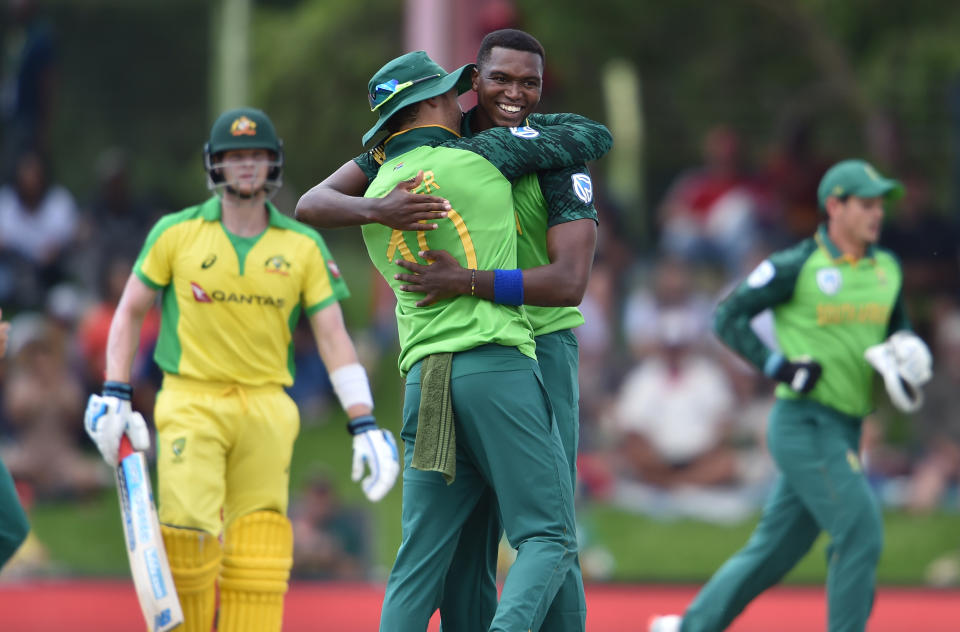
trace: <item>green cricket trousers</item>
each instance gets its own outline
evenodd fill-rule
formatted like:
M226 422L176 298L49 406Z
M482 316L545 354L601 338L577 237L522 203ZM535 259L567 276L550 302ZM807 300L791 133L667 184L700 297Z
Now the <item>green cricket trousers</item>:
M711 632L724 630L755 596L779 581L808 551L822 530L829 534L827 591L830 632L863 632L873 604L876 568L882 548L882 520L878 504L861 469L858 457L861 421L814 401L778 399L770 415L767 445L780 473L757 526L747 544L719 569L699 593L683 617L682 632Z
M486 632L497 606L496 576L499 544L503 530L492 491L486 491L465 524L445 583L443 599L440 606L441 632ZM549 401L554 413L569 469L572 489L576 490L576 459L579 436L579 390L578 379L579 357L577 338L570 329L536 336L537 359ZM579 560L575 560L549 608L541 628L546 632L585 632L586 607ZM478 545L485 540L486 546Z
M487 345L453 355L451 390L455 420L457 456L455 481L448 486L439 472L416 470L410 467L415 443L420 394L420 362L407 375L403 425L404 459L401 545L389 577L381 615L380 632L424 632L432 615L441 604L444 582L466 521L487 491L491 490L509 542L519 552L506 580L490 631L521 632L539 629L546 612L575 559L577 549L572 491L568 466L556 425L544 391L537 362L511 347ZM484 550L488 541L479 539L475 545Z

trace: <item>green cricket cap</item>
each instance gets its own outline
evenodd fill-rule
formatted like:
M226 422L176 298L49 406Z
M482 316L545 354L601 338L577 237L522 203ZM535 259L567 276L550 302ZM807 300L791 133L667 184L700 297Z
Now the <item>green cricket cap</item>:
M362 142L365 146L393 114L411 104L441 95L456 87L459 95L470 89L473 64L467 64L450 73L430 58L425 51L419 50L405 54L390 61L374 74L368 83L368 101L371 111L378 111L379 117L375 125L363 135Z
M246 107L227 110L217 118L211 129L208 147L208 153L212 155L231 150L246 149L266 149L280 153L280 144L273 123L265 113L258 109Z
M820 208L825 210L827 198L832 196L841 197L852 195L865 198L876 197L883 197L889 200L899 199L904 193L904 187L899 181L882 176L874 167L865 161L857 159L848 159L840 162L831 167L823 176L818 187L818 199Z

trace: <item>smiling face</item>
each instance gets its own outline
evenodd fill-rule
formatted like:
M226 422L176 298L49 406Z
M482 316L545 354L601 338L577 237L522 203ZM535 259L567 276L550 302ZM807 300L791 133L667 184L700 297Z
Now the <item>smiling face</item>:
M495 47L490 50L489 58L474 72L472 86L477 94L479 107L476 117L476 132L492 127L512 127L521 126L526 118L538 105L542 90L543 59L537 53L499 47Z

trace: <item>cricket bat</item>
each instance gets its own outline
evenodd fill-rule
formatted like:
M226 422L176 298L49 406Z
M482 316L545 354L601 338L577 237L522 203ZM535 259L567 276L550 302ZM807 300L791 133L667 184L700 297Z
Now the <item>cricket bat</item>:
M183 623L183 614L174 585L163 541L151 487L149 472L144 455L134 450L127 436L123 434L119 451L119 461L116 471L116 480L129 562L136 591L141 608L150 632L167 632Z

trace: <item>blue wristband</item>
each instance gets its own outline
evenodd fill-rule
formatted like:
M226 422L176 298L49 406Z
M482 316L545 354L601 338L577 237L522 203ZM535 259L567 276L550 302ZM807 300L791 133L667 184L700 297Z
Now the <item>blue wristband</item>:
M376 429L377 425L373 415L364 415L351 419L347 425L347 428L351 435L357 435L370 430Z
M494 272L494 302L509 305L522 305L524 301L523 277L522 270L518 269L508 270L496 269Z
M123 400L130 401L132 396L132 388L130 384L117 381L105 381L103 385L102 395L116 397Z

